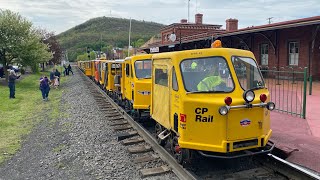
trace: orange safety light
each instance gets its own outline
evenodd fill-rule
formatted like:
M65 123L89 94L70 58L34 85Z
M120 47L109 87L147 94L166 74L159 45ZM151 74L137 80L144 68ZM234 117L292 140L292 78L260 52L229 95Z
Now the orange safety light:
M216 40L211 44L211 48L221 48L222 46L222 44L220 40Z

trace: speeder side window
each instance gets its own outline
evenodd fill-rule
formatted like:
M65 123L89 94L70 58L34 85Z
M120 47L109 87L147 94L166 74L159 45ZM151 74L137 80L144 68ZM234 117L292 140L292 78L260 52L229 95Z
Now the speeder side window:
M167 69L155 69L155 84L156 84L168 87L168 74Z
M126 64L126 68L125 66L126 70L126 76L129 77L130 73L129 74L130 69L129 68L129 64Z
M263 79L260 71L254 59L253 59L249 57L244 57L234 56L232 57L232 61L236 74L236 75L243 90L254 89L258 89L265 88L264 80Z
M175 70L173 67L172 76L172 89L176 91L178 91L178 84Z

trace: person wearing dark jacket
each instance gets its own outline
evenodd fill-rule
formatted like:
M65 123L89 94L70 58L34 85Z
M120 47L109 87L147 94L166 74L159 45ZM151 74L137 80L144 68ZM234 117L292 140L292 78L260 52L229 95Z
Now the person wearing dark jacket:
M41 79L40 77L40 89L42 93L43 101L48 101L48 97L50 89L49 80L45 75L42 75Z
M68 72L71 72L73 76L73 72L70 64L68 66Z
M54 75L58 77L59 85L60 83L60 78L61 74L58 70L57 68L54 74Z
M10 97L9 95L10 100L11 98L15 98L15 80L19 78L19 77L21 77L16 75L14 70L10 70L10 73L8 79L8 85L10 92Z

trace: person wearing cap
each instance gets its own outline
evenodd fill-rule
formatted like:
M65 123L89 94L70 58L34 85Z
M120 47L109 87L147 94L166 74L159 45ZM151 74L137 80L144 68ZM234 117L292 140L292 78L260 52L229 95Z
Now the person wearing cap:
M10 92L10 97L9 95L10 100L11 98L15 98L15 80L19 78L19 77L21 77L16 75L14 70L10 70L8 80L8 85Z

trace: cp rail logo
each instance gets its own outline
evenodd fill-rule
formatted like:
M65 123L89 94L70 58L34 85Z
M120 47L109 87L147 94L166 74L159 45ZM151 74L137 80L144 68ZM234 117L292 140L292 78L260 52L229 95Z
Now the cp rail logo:
M243 119L245 120L240 121L240 125L243 126L249 126L251 123L251 121L247 119Z
M208 108L197 108L196 107L195 112L197 115L195 117L195 121L198 122L213 122L213 115L204 115L207 114L208 110Z

